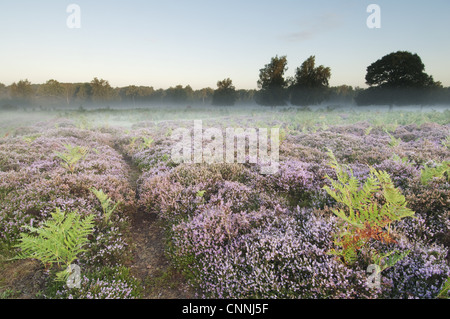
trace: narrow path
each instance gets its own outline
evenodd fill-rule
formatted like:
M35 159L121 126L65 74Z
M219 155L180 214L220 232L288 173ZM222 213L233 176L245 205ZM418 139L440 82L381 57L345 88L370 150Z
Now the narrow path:
M144 299L190 299L195 297L194 293L187 283L183 276L172 267L165 254L165 234L163 226L161 222L154 213L149 213L137 205L138 197L138 182L141 172L138 167L134 164L130 158L120 152L129 167L130 184L136 193L136 205L130 211L131 227L130 234L132 242L134 246L134 259L130 268L134 276L141 281L144 287L143 296Z

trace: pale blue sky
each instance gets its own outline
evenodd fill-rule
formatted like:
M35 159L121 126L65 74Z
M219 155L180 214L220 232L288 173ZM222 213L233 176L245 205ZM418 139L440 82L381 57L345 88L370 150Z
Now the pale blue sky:
M275 55L287 55L289 69L286 75L292 75L297 67L311 55L316 55L316 63L331 67L332 71L331 85L345 84L365 87L364 78L367 66L388 53L403 49L419 54L426 66L426 72L446 86L450 86L450 0L419 1L409 0L288 0L270 1L258 0L196 1L168 0L164 1L74 0L3 0L0 5L0 82L8 85L25 77L33 83L42 83L52 78L62 82L89 82L95 77L107 79L113 86L144 85L165 88L179 84L190 85L195 89L215 86L217 81L230 77L237 88L255 88L260 69ZM381 6L381 29L368 29L366 7L373 2ZM81 29L68 29L66 8L71 2L81 6Z

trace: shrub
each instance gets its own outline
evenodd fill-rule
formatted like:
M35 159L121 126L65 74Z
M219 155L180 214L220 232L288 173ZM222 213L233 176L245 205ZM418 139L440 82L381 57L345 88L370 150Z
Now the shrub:
M405 258L401 260L393 267L384 272L382 278L384 288L383 295L384 298L392 298L396 299L403 298L434 299L439 295L442 286L450 274L450 268L446 260L448 250L439 245L425 245L419 242L411 242L406 240L402 240L398 242L398 247L402 252L409 251L409 254Z
M129 268L121 266L119 267L104 267L99 270L87 273L82 276L80 284L80 288L57 287L50 287L46 297L48 298L63 299L137 299L141 297L141 293L140 282L131 275Z
M222 208L218 207L214 210L210 210L189 221L174 227L176 236L174 246L178 248L175 257L182 261L190 276L192 284L201 289L207 298L340 298L375 297L377 292L368 288L365 282L365 272L353 270L338 262L326 252L332 247L332 233L335 228L336 221L317 216L310 211L298 208L292 212L280 208L273 210L262 209L256 212L235 214L231 213L219 215ZM227 223L232 232L227 231Z

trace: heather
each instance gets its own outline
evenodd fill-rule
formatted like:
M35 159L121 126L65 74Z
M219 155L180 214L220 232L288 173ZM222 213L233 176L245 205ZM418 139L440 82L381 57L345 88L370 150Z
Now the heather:
M101 266L113 267L122 264L130 258L126 250L129 245L126 237L128 218L124 212L127 206L131 205L135 195L129 184L127 176L127 167L122 157L104 141L110 141L111 137L99 132L78 129L75 125L70 126L65 123L58 125L49 123L45 126L36 125L23 135L17 135L0 141L1 175L0 184L1 194L0 211L1 247L6 256L11 255L11 249L19 243L21 234L29 234L29 226L39 230L50 218L55 211L73 212L80 217L92 219L94 223L92 231L88 236L82 251L71 259L86 270ZM102 189L113 201L121 204L116 213L110 215L111 223L106 224L102 222L104 218L101 203L90 188ZM27 139L31 130L36 132L33 139ZM52 267L51 271L64 270L60 267ZM81 157L75 156L82 149Z
M427 163L444 161L449 155L449 150L442 144L449 132L448 126L431 123L401 125L397 123L386 125L364 121L349 125L322 124L295 131L289 128L281 147L281 161L279 170L275 175L261 176L255 164L247 164L236 170L235 166L230 164L177 166L173 167L163 164L160 169L150 169L143 174L140 192L141 203L151 211L157 211L167 222L170 236L169 251L178 267L184 270L191 283L202 291L201 296L219 298L435 298L449 273L448 256L449 241L448 182L444 179L435 178L432 185L421 184L421 172ZM368 288L366 270L372 256L367 252L360 254L353 264L347 264L329 254L336 248L336 218L329 208L339 206L323 189L330 183L324 176L337 176L327 165L327 152L330 148L338 160L347 165L356 179L363 183L368 178L372 169L386 173L395 188L403 195L404 204L417 215L392 225L391 241L380 243L370 237L366 244L371 247L377 247L379 256L389 256L400 260L383 270L381 289ZM384 230L391 226L390 222L379 227ZM252 128L253 120L246 120L245 124ZM386 257L382 261L387 263L390 259Z
M129 270L123 267L104 268L85 275L81 278L80 289L64 287L61 288L56 286L50 288L52 297L55 299L139 299L140 293L139 282L131 276Z
M82 269L81 289L70 288L54 280L59 269L42 264L37 265L44 271L42 293L46 298L140 298L143 284L131 273L137 252L134 220L137 214L156 218L163 229L164 252L172 271L179 273L200 298L353 298L438 298L450 274L449 253L450 237L448 161L450 153L447 143L450 130L448 112L405 112L389 113L291 110L287 108L281 111L234 111L223 109L208 114L197 110L175 119L166 113L137 111L126 114L111 112L110 123L105 124L105 113L93 111L74 114L17 127L0 139L0 250L4 260L20 252L17 247L23 233L29 234L29 227L42 228L56 210L74 212L83 218L91 216L94 226L83 249L74 260ZM275 174L261 174L261 163L178 164L171 160L172 132L178 127L193 128L191 119L203 118L203 128L280 128L280 164ZM368 284L367 266L377 262L382 266L380 288ZM378 212L381 219L349 218L350 209L359 213ZM353 194L358 201L341 201L338 185L343 193ZM156 279L147 279L143 274L143 280L155 285ZM412 214L398 215L391 212L405 212L406 208ZM336 160L331 166L330 151Z

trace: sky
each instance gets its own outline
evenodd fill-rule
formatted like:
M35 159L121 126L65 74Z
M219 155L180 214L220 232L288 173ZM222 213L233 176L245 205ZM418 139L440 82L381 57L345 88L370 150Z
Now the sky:
M107 80L115 87L142 85L163 88L179 85L189 85L193 88L216 87L217 81L230 77L237 89L256 89L259 72L274 56L287 56L288 66L287 76L293 76L296 68L311 55L316 56L316 64L331 67L330 86L345 85L365 87L365 74L368 66L385 55L399 50L417 53L422 59L428 73L445 86L450 86L450 0L419 1L415 0L280 0L276 1L254 0L183 0L148 1L132 0L125 1L119 0L3 0L0 4L0 82L8 85L25 78L34 83L44 83L51 78L63 82L89 82L95 77ZM369 14L366 7L376 3L381 9L381 28L370 29L367 25ZM71 3L80 7L80 28L68 28L67 21L70 15L66 9Z

